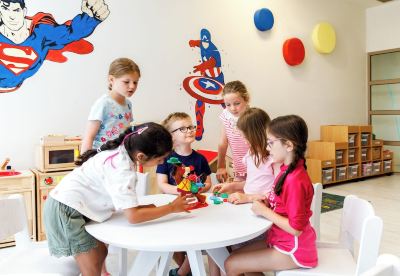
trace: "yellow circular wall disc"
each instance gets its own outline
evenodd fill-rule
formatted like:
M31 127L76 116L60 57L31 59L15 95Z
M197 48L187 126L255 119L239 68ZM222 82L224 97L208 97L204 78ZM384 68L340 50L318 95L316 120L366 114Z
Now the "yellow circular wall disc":
M313 44L316 50L321 53L327 54L331 53L334 49L336 44L336 34L334 29L331 24L324 22L316 25L313 30L312 34L312 38Z

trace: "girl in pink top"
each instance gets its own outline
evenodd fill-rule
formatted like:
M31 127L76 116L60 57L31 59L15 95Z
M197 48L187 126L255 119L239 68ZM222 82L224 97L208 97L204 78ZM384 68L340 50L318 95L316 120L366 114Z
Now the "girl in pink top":
M247 152L249 148L244 138L237 129L237 122L240 116L248 107L249 101L250 99L249 94L244 84L239 81L233 81L225 84L222 94L226 108L225 108L220 116L223 126L220 142L218 146L218 167L216 176L219 182L222 183L228 180L228 175L226 169L226 164L225 160L228 144L231 149L233 162L234 176L234 181L242 181L246 179L246 166L242 163L242 159Z
M240 117L237 124L237 128L241 132L250 148L244 157L242 161L247 166L247 177L245 181L239 182L233 182L214 185L214 191L225 192L231 193L228 199L229 202L236 204L251 202L256 199L263 199L270 193L275 178L274 175L274 166L276 167L275 171L279 171L279 166L274 165L273 160L269 157L269 153L267 149L267 129L270 119L267 113L261 109L257 108L248 108Z
M301 267L308 268L317 266L318 259L316 245L316 234L309 221L312 213L310 209L313 193L312 183L305 169L304 155L306 148L308 133L307 126L303 119L295 115L279 117L272 120L268 128L268 148L274 161L283 163L281 170L274 184L272 191L265 202L255 200L252 207L253 212L273 222L272 226L267 232L266 242L262 241L256 242L235 251L231 255L225 262L227 276L240 275L247 272L259 272L261 276L263 271L270 271L283 270Z

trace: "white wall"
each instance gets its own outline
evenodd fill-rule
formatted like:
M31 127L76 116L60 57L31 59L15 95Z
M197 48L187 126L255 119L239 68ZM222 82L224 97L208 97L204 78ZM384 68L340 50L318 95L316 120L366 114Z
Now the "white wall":
M142 74L138 90L132 98L135 121L160 120L173 111L183 111L193 114L195 100L186 94L181 87L182 81L199 61L199 49L191 49L188 45L189 39L198 39L201 27L210 30L214 43L221 53L225 82L238 79L244 82L251 91L252 104L265 109L272 117L292 113L301 115L308 122L311 139L319 139L319 126L323 124L363 124L367 122L366 97L365 12L359 5L346 1L316 0L271 0L267 1L221 0L167 0L106 0L112 13L88 39L95 47L93 54L81 56L70 54L68 63L62 64L46 62L35 76L28 79L18 91L0 95L0 159L8 156L16 169L32 167L34 158L34 146L44 134L82 134L90 107L96 98L106 92L106 76L109 63L115 58L122 56L131 57L141 66ZM50 11L60 23L71 18L80 11L80 1L54 1L50 0L32 1L27 0L28 16L38 11ZM312 28L320 21L328 21L335 27L337 35L337 49L330 55L322 55L313 50L311 39ZM287 66L282 57L282 44L286 39L295 36L302 39L306 49L306 58L303 64L297 67ZM220 126L217 118L221 110L221 106L208 106L205 115L205 137L196 147L212 148L216 149ZM275 25L271 31L263 33L257 31L253 23L253 13L262 6L271 9L275 17Z
M400 19L399 15L400 11L400 1L393 1L377 7L370 8L366 10L366 46L367 52L371 52L392 49L400 47L400 38L399 33Z

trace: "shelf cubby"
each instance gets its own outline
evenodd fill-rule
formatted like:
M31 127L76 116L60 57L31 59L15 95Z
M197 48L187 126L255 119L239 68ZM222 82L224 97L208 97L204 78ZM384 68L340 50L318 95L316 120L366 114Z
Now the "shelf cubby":
M393 153L383 149L383 140L373 140L372 126L368 125L359 126L349 125L327 125L321 127L321 140L313 141L309 141L307 155L307 169L311 179L314 183L319 182L325 185L377 175L383 175L393 172Z

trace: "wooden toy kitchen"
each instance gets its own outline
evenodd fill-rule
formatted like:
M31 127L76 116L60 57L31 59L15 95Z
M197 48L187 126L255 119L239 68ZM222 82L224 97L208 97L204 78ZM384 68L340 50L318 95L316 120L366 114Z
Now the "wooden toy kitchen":
M75 168L74 163L79 155L81 141L81 137L71 137L63 135L49 135L41 138L40 143L36 148L36 168L28 170L15 171L11 169L5 169L1 165L0 176L0 195L17 193L23 195L25 199L26 208L28 219L29 231L33 240L41 241L46 239L43 223L43 207L49 193L62 179L66 175ZM13 237L0 241L0 248L14 245ZM7 159L3 163L7 163L11 160Z

